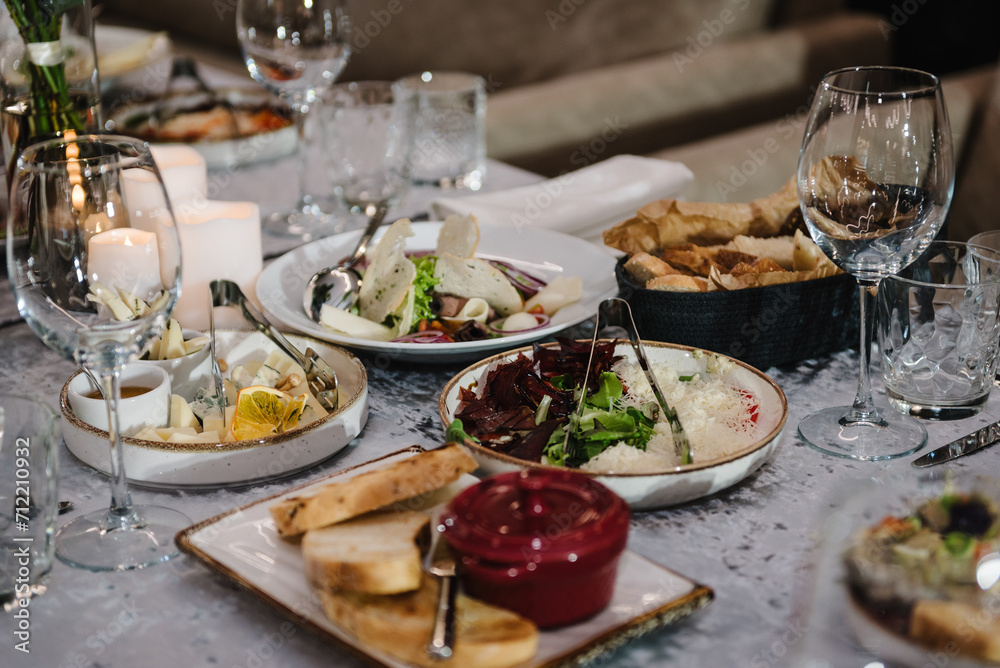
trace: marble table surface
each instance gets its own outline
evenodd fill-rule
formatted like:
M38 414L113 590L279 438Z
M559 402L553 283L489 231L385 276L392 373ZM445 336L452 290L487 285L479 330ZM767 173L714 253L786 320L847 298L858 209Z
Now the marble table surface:
M715 599L707 608L671 626L635 640L592 664L628 667L670 665L705 668L778 666L808 645L810 618L807 601L813 576L811 549L823 535L825 518L844 502L845 491L856 485L876 485L915 474L908 459L870 463L832 458L810 449L797 438L795 426L808 412L852 399L856 381L856 353L846 351L767 371L789 397L789 415L783 439L772 459L743 482L716 495L680 506L633 515L629 544L631 550L714 589ZM250 594L233 587L185 555L162 565L127 573L91 573L56 563L47 593L31 602L31 654L14 650L13 617L0 614L0 666L50 668L220 667L287 668L366 665L362 660L299 627ZM463 364L412 365L363 356L370 382L370 417L363 433L338 455L292 477L247 487L202 491L158 491L133 487L134 500L174 507L197 522L280 491L413 444L434 446L443 440L435 409L439 391ZM0 287L0 386L4 391L35 396L56 406L58 392L75 367L45 347L18 317L12 293L5 279ZM76 504L64 520L108 503L108 480L75 459L63 446L59 496ZM264 200L268 193L287 192L289 165L275 163L228 174L223 198ZM982 415L954 422L926 423L932 446L942 444L1000 417L1000 390L995 390ZM949 464L953 468L1000 474L996 451L987 450ZM535 177L496 166L497 184L518 185ZM877 666L865 653L846 646L840 665ZM265 252L280 252L280 245L269 239ZM884 406L885 397L876 381L877 401Z

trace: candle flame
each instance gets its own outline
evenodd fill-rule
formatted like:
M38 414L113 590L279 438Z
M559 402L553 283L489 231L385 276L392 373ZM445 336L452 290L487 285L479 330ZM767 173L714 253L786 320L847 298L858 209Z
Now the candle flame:
M124 239L124 242L123 242L125 246L134 246L130 237L126 236Z
M71 197L73 207L77 210L82 210L86 202L86 193L80 184L76 182L73 186Z

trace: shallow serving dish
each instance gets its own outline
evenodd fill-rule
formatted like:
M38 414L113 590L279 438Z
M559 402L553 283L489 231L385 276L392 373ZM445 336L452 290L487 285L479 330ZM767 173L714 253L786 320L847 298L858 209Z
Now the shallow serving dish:
M313 588L306 580L300 546L278 538L268 507L280 498L307 494L315 487L350 477L403 458L407 458L422 450L418 445L358 466L345 470L206 520L179 533L176 540L180 549L242 588L256 595L297 623L376 665L403 668L409 665L360 642L345 629L328 620L319 605L302 604L314 600ZM613 651L629 640L654 631L685 617L708 605L715 595L711 589L627 550L622 556L611 604L597 615L580 623L540 633L538 650L534 658L520 667L527 668L579 665ZM437 493L421 498L426 507L407 507L433 514L453 495L477 480L467 475Z
M548 282L559 276L582 276L583 284L581 299L559 310L553 317L548 326L509 336L475 341L448 343L405 343L382 342L340 335L315 323L306 314L302 305L302 296L308 281L314 273L351 255L361 231L340 233L299 247L275 260L261 273L256 286L257 296L268 317L305 334L342 345L383 355L392 360L421 362L468 361L553 335L594 315L600 302L617 294L614 272L615 258L602 249L581 239L541 228L496 226L481 223L477 257L505 261ZM413 223L414 236L407 240L407 250L435 249L442 222ZM383 226L368 248L374 248L384 231Z
M311 424L282 434L261 439L218 444L164 443L128 438L123 439L126 471L130 481L143 486L174 488L237 485L285 476L307 468L337 453L362 432L368 416L368 398L367 375L363 364L348 351L307 337L288 334L289 341L301 348L312 346L336 372L340 390L340 409ZM108 433L86 424L73 413L67 398L68 380L60 396L65 441L71 453L86 464L104 473L110 472ZM277 347L262 334L255 331L221 330L216 332L219 354L230 366L252 360L260 360Z
M143 132L144 122L159 104L170 110L179 109L198 113L211 97L201 92L179 93L168 98L155 97L114 107L107 114L105 125L108 131L137 136L156 144L167 145L186 145L195 149L205 158L208 168L217 169L254 164L286 156L294 152L297 142L297 133L290 116L291 112L263 89L242 87L238 88L223 88L215 91L216 97L237 109L253 109L272 112L276 117L287 118L287 125L232 137L206 138L189 141L181 141L173 138L165 139Z
M781 389L766 374L733 358L735 366L729 377L735 387L746 390L755 396L759 403L758 425L762 428L763 437L729 457L700 462L696 463L654 473L596 473L580 471L594 477L627 501L634 511L665 507L701 498L723 490L743 480L759 468L778 447L787 417L787 401ZM522 348L487 358L461 371L447 383L439 398L439 414L445 428L452 422L459 403L459 389L479 379L489 364L513 360L521 352L531 357L531 348ZM666 363L678 369L698 370L699 361L694 358L695 348L671 344L646 341L645 348L651 364ZM558 468L516 458L470 442L468 446L484 472L496 473L527 468ZM633 356L629 343L619 343L615 354Z

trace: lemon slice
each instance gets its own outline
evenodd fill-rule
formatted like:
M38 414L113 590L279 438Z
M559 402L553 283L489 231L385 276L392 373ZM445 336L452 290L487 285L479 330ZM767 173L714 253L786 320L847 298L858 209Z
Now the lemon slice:
M237 440L256 439L283 432L296 426L305 406L305 396L294 397L290 394L267 386L256 385L243 388L237 395L235 413L230 431Z

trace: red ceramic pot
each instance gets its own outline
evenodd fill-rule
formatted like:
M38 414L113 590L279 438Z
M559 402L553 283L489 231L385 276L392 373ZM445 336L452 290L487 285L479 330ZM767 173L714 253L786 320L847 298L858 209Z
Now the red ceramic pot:
M492 476L454 497L442 516L443 534L458 558L458 574L468 595L514 611L530 619L543 628L566 625L588 618L606 607L612 597L620 555L625 550L630 516L627 504L606 487L587 476L570 470L525 470Z

